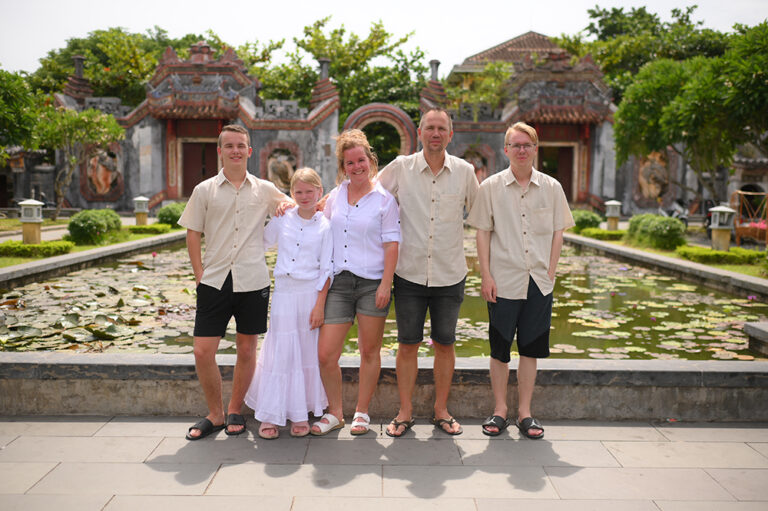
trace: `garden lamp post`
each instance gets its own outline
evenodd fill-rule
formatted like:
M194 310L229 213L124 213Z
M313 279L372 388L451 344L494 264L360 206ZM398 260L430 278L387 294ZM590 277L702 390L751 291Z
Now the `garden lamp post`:
M22 224L22 240L24 244L41 244L41 225L43 221L42 210L44 203L33 199L29 199L18 203L21 208L20 220Z
M729 207L721 205L710 209L711 215L711 234L712 248L715 250L728 251L729 249L731 234L733 227L733 222L736 211Z
M622 202L615 200L610 200L605 202L606 212L607 226L607 230L612 231L618 230L619 218L620 218L621 208Z
M133 198L134 204L134 210L136 221L136 225L147 225L148 221L148 213L149 211L148 206L149 198L142 196L138 196Z

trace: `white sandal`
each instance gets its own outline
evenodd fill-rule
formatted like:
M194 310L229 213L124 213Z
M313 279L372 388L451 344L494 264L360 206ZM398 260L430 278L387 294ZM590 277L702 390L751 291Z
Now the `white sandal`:
M362 435L367 433L370 429L370 418L368 414L361 412L355 412L353 419L351 423L351 429L350 433L353 435ZM365 428L362 430L356 430L353 428ZM362 419L362 421L358 421L357 419Z
M339 420L339 419L330 413L326 413L321 417L320 421L315 422L312 426L313 426L310 431L312 435L319 436L325 435L331 431L343 428L345 425L344 419ZM319 432L314 430L314 426L318 426ZM320 422L325 418L328 422L326 423Z

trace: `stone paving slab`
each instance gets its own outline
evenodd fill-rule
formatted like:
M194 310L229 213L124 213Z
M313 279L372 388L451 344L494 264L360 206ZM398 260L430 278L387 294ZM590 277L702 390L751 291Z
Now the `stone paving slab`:
M291 511L350 511L354 510L375 511L415 510L422 511L477 511L475 500L468 498L458 499L442 498L426 500L427 499L416 500L408 498L386 498L378 497L374 498L336 497L296 497Z
M202 464L180 463L170 464L148 463L60 463L30 490L30 494L99 495L105 494L122 495L202 495L219 466L215 464Z
M659 511L652 501L646 500L638 501L616 500L541 500L519 499L514 500L508 499L476 499L477 511L494 511L515 509L520 510L551 511Z
M72 416L62 417L18 416L12 417L0 416L0 435L51 436L92 436L109 421L109 417L80 417Z
M19 495L0 495L0 509L7 511L102 511L113 496L110 495L35 495L21 494Z
M256 498L251 496L129 496L117 495L104 507L104 511L167 511L171 509L177 509L187 511L243 510L291 511L292 498L286 497L278 497L260 496Z
M470 466L538 466L593 467L619 467L619 464L601 442L591 441L563 441L535 440L524 439L524 440L501 442L491 442L475 440L456 440L462 455L462 464Z
M671 500L697 500L713 501L720 500L731 501L736 499L712 477L702 469L675 468L586 468L544 467L561 499L617 499L650 500L658 499Z
M768 443L748 443L749 446L757 451L767 458L768 458Z
M360 466L356 465L311 465L265 464L248 463L239 465L223 465L205 493L211 495L320 496L371 497L382 496L381 466L375 465Z
M765 511L766 507L766 502L714 502L692 501L654 501L660 511Z
M44 437L40 436L34 437L21 436L0 451L0 463L27 461L78 462L126 462L141 463L150 455L160 442L160 438L142 437Z
M23 493L31 488L42 478L55 468L57 464L52 462L0 463L0 494L18 494Z
M661 423L656 425L657 430L665 437L672 441L735 442L768 442L768 423Z
M711 476L737 499L744 501L751 501L755 500L768 501L768 470L754 469L706 469L707 473Z
M488 466L480 467L457 466L451 467L388 466L384 466L383 493L385 497L450 498L473 498L493 496L504 498L534 498L553 499L559 497L542 467L492 467Z
M665 436L654 427L646 422L618 422L612 423L592 421L558 421L551 424L544 424L546 438L550 440L576 440L625 441L662 441L666 440ZM513 424L510 428L515 429Z
M623 467L653 467L660 468L664 467L673 468L695 467L710 468L768 468L768 459L746 444L706 442L668 442L664 443L650 442L604 442L605 446Z
M229 437L221 431L216 438L209 437L195 441L188 441L183 437L165 438L147 460L148 463L208 463L223 464L246 463L250 462L268 464L276 463L300 465L304 460L309 440L289 437L272 440L259 439L255 441L249 439L243 435L236 437Z
M198 421L194 418L184 417L171 417L167 418L159 417L145 417L114 417L105 424L95 433L95 436L128 436L139 437L143 436L156 437L179 437L183 438L191 425Z
M462 465L462 459L455 443L449 441L441 442L413 439L393 439L386 437L369 441L365 439L341 439L336 442L314 442L310 443L305 463L324 465L334 464L349 465L418 465L422 466L443 465Z

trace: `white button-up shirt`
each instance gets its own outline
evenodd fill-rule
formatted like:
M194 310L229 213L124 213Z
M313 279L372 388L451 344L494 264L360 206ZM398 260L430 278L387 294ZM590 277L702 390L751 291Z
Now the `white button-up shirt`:
M384 255L383 244L389 242L400 242L399 210L394 197L376 182L374 188L354 205L349 205L347 190L350 181L346 180L330 192L324 210L325 215L330 218L333 237L333 269L335 275L345 270L365 279L382 279L384 267Z
M178 223L185 228L203 233L205 240L205 252L203 258L203 275L200 282L220 290L228 274L232 272L233 292L244 292L262 289L271 285L264 255L263 235L265 222L268 214L272 214L281 201L290 200L270 182L260 179L249 173L239 189L229 182L221 169L217 175L198 184L195 188Z
M520 186L511 170L508 168L482 181L478 197L467 219L468 223L481 230L491 231L490 250L490 272L497 286L497 296L508 299L526 299L530 274L543 296L552 293L555 283L549 279L548 272L554 232L571 227L575 224L565 196L559 181L534 169L526 190Z
M402 239L396 270L396 274L402 278L418 284L433 287L451 286L458 283L466 276L467 268L463 242L463 217L464 207L471 208L479 187L472 165L462 159L445 153L444 167L434 176L421 151L409 156L400 156L381 171L378 178L381 185L396 197L400 206Z
M274 276L288 276L298 280L313 280L317 282L316 289L321 291L327 279L332 277L332 265L331 261L333 248L330 222L324 217L322 212L318 212L310 219L304 219L298 213L298 208L291 208L283 216L272 218L264 232L265 247L278 246L277 260L273 272Z

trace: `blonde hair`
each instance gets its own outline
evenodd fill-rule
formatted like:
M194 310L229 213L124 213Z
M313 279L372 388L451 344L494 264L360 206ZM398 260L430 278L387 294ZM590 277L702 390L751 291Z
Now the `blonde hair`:
M314 169L308 167L304 167L295 171L290 182L290 192L292 196L297 180L315 187L319 189L322 196L323 187L321 179Z
M343 132L336 138L336 153L338 164L338 171L336 180L336 184L340 183L345 179L344 162L344 152L357 147L362 147L370 163L369 175L369 179L373 180L376 176L378 172L378 160L370 145L364 132L358 129L351 129Z
M524 133L529 136L534 145L538 145L538 136L536 130L528 124L522 122L518 122L507 129L505 136L505 144L507 144L511 135L513 131L516 131Z
M246 136L247 142L248 147L250 147L250 136L248 130L242 126L234 124L229 125L225 125L222 129L218 138L218 147L221 147L223 135L223 133L228 132L232 132L242 134Z

